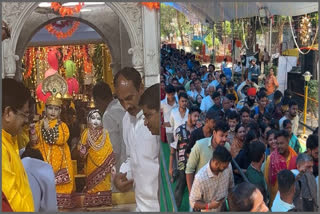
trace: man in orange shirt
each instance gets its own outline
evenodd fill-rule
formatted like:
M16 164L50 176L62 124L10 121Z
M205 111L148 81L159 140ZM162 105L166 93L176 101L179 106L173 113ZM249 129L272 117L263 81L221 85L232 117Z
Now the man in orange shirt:
M279 84L276 77L275 77L273 68L270 68L269 70L269 74L267 76L265 80L265 87L267 91L267 95L269 100L273 100L273 96L275 91L276 91L279 86Z
M277 149L272 152L268 157L265 166L264 174L270 195L270 207L272 207L272 204L278 190L277 177L277 175L281 170L286 169L290 170L295 169L296 169L296 161L297 155L295 151L289 146L289 142L290 138L289 133L285 130L281 130L276 134L277 144Z

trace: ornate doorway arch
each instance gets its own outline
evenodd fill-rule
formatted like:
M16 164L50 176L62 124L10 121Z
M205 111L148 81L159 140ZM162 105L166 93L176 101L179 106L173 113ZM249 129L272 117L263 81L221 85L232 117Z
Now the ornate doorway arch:
M138 3L130 3L108 2L104 3L111 8L119 17L123 24L129 36L131 47L127 52L132 55L132 63L135 68L144 76L143 68L144 66L143 40L142 29L142 12L140 7L138 7ZM3 3L2 14L3 19L8 22L11 27L11 39L8 43L6 48L3 53L4 59L13 62L16 54L17 48L18 40L22 31L24 24L29 17L32 13L38 6L40 2L9 2L7 3ZM8 77L14 78L15 73L15 69L11 69L14 71L4 74ZM9 63L5 61L4 63Z

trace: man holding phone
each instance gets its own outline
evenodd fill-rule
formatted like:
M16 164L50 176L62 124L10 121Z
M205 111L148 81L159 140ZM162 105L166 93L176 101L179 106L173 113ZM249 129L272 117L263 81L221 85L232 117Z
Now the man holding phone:
M231 162L232 158L230 152L224 147L219 145L215 150L211 159L196 175L191 190L189 198L190 203L192 208L196 210L215 212L219 212L224 198L225 198L234 186L234 182L233 178Z

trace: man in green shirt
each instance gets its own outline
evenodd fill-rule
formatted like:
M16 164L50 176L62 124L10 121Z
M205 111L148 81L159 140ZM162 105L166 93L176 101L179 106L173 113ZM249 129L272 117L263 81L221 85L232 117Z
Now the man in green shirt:
M229 129L229 128L228 124L224 121L221 120L217 121L217 122L213 132L213 136L211 137L198 140L192 149L187 163L186 170L186 174L187 186L190 193L191 189L195 175L201 168L209 162L212 157L213 152L218 145L220 145L226 147L230 152L230 144L226 142Z
M264 198L264 202L265 202L267 206L269 203L269 194L264 176L264 175L261 169L262 164L265 158L265 150L266 150L265 146L262 142L258 141L255 141L250 144L249 149L249 157L251 161L250 165L246 171L245 175L246 175L250 183L254 184L261 192Z
M194 71L192 71L190 75L190 80L186 83L184 87L185 87L186 91L189 91L190 90L190 86L191 82L195 80L197 77L197 73Z

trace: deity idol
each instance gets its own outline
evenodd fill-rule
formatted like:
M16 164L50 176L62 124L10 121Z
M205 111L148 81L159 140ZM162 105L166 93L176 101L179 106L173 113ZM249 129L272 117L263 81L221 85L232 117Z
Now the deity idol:
M112 145L107 130L103 129L102 118L98 110L96 109L90 111L87 117L88 128L83 131L81 138L81 143L78 148L80 152L81 157L85 159L85 173L87 178L86 183L85 191L86 191L84 202L84 206L89 207L103 206L108 206L112 205L111 178L111 176L115 174L115 160Z
M45 162L49 163L52 167L55 174L56 189L57 195L57 204L59 208L73 208L73 205L71 195L73 190L74 182L74 177L70 151L67 141L69 137L69 131L68 127L65 123L60 120L61 107L62 103L61 99L53 95L52 95L46 100L45 113L45 117L36 124L35 128L38 138L37 142L33 147L40 150Z

